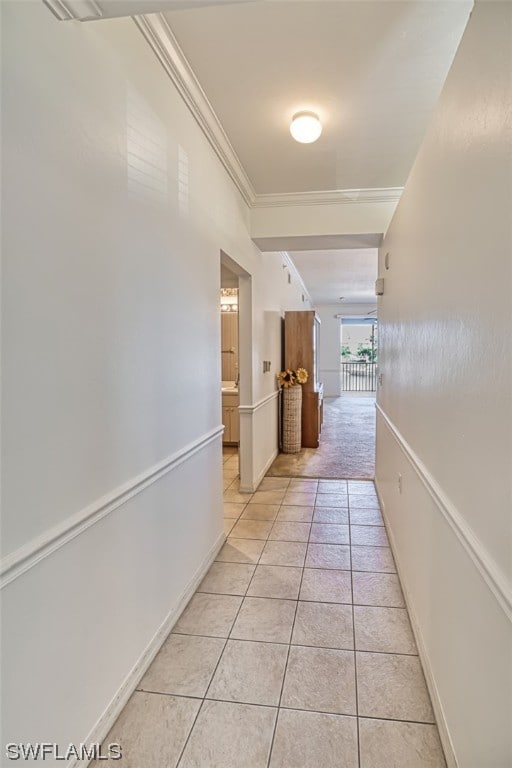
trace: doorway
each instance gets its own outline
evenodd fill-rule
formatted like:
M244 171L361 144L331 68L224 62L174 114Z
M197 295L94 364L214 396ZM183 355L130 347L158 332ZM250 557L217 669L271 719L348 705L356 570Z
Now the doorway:
M251 454L250 435L244 427L244 410L243 405L251 402L252 389L251 344L252 335L251 306L251 277L242 267L221 250L220 257L220 303L221 343L219 352L221 360L221 379L219 383L222 405L222 419L224 426L223 451L232 468L237 467L240 475L240 487L251 484Z
M340 328L340 341L341 387L342 395L356 393L370 397L375 398L377 386L378 341L377 318L359 318L342 318Z

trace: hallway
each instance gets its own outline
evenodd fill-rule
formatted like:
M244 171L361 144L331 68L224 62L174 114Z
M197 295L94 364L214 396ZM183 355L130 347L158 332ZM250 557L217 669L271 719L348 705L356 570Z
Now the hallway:
M268 472L268 476L302 477L332 479L346 478L359 479L373 479L375 472L375 393L343 394L343 396L324 399L324 420L318 448L302 448L299 454L279 454Z
M228 539L104 743L121 743L126 766L145 768L337 768L444 768L445 763L429 698L372 481L265 478L254 495L238 493L238 458L235 449L224 449L225 529Z

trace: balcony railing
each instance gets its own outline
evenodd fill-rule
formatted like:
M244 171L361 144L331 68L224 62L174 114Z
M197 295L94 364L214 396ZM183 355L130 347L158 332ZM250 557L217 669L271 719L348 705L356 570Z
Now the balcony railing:
M365 392L376 391L377 369L377 363L357 362L342 362L342 391L358 391Z

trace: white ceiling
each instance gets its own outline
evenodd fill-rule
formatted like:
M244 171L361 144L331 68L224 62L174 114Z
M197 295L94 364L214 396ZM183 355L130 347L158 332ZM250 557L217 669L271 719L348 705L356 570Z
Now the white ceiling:
M170 11L164 14L185 56L205 92L257 194L331 190L403 187L418 149L432 108L438 97L468 17L473 2L447 0L393 2L385 0L258 0L251 2ZM294 112L309 108L318 112L325 126L321 138L313 145L299 145L289 135L289 123Z
M315 305L336 304L340 306L340 313L344 305L353 304L376 304L375 291L375 281L377 277L377 248L366 249L321 250L313 251L292 251L288 253L299 272Z

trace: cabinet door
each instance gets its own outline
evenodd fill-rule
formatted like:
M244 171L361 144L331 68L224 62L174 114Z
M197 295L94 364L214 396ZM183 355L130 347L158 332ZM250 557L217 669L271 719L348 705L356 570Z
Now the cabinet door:
M222 406L222 422L225 428L223 436L223 442L231 442L231 408L228 406Z

